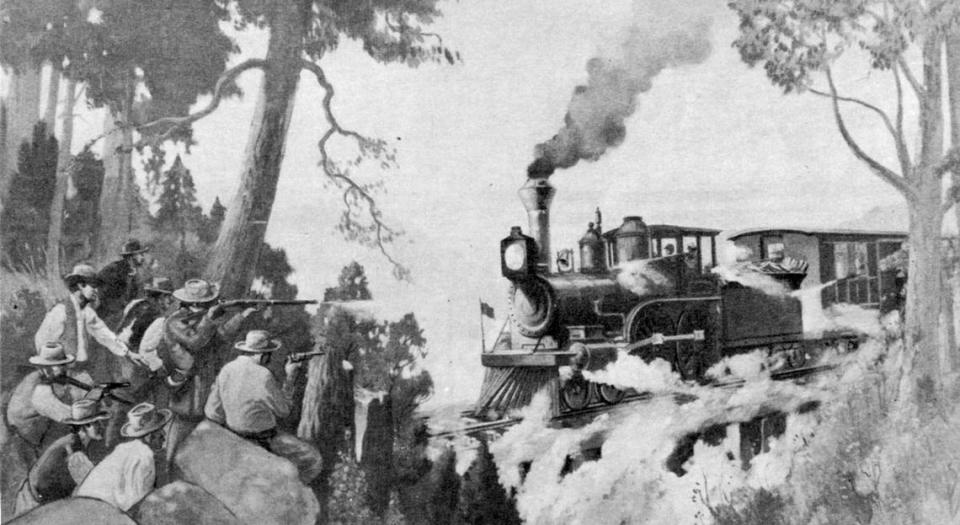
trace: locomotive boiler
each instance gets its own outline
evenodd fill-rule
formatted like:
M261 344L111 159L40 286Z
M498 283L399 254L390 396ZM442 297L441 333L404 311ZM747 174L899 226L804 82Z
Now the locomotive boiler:
M710 270L717 265L717 229L646 223L640 216L627 216L615 230L603 231L599 210L579 242L578 258L568 250L552 258L550 243L550 207L555 191L547 178L532 175L518 192L528 216L528 230L515 225L501 243L501 272L509 282L510 319L493 346L481 355L486 377L473 415L487 419L496 418L528 404L537 391L549 390L555 415L580 411L595 405L615 404L636 392L625 392L611 385L591 384L579 372L601 368L626 353L648 360L663 359L685 380L705 382L704 371L725 356L764 348L783 355L795 366L804 356L801 302L788 293L771 293L723 280ZM798 261L752 265L752 270L784 284L784 290L797 289L805 275L805 264ZM570 367L571 373L561 377L560 367Z

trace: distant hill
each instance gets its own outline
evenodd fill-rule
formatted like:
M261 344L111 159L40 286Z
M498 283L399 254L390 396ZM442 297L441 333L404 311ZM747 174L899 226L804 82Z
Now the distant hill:
M908 231L909 221L906 205L903 205L879 206L875 207L859 218L838 224L837 228L850 229ZM944 225L943 232L947 234L956 235L958 230L954 213L948 213L944 218Z

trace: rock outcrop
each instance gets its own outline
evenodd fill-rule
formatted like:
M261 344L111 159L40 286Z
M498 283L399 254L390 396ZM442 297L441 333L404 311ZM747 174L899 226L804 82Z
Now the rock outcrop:
M192 523L208 525L239 525L243 523L221 502L207 491L195 485L182 481L175 481L154 491L144 499L135 515L136 521L141 525L176 525Z
M56 501L36 508L6 523L8 525L136 525L135 521L129 516L111 504L92 498L75 497Z
M320 507L312 491L300 482L295 466L287 460L279 457L211 422L203 421L182 443L175 457L175 462L181 473L183 479L209 492L242 522L253 525L288 524L313 525Z

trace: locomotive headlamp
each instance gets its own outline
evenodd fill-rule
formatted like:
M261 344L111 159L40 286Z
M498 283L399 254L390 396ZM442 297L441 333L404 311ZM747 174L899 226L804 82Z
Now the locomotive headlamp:
M534 274L536 269L537 249L534 239L523 234L519 226L513 226L509 236L501 240L501 258L502 274L509 279L515 279L524 278Z
M525 265L527 256L524 243L518 241L509 244L504 251L504 263L507 268L512 271L517 271L522 270Z

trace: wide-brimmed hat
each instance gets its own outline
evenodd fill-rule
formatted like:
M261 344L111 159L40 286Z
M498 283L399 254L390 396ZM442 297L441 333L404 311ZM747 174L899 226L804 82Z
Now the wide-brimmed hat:
M154 277L149 284L144 285L144 291L149 292L167 294L172 294L174 291L174 286L171 279L164 277Z
M150 246L143 246L139 240L135 239L130 239L123 244L120 254L121 256L132 255L146 252L150 250Z
M68 287L77 282L84 282L93 285L98 285L102 283L101 279L94 268L90 265L81 263L74 266L71 272L64 276L63 279L68 286Z
M38 355L29 357L28 361L32 364L38 366L52 366L63 365L71 363L75 360L75 356L66 354L63 345L57 342L49 342L39 348Z
M173 292L173 296L180 301L190 303L204 303L212 301L219 297L219 291L216 285L201 279L191 279L185 282L183 287Z
M279 340L271 339L269 332L262 330L252 330L247 333L245 340L235 343L234 347L238 350L250 353L269 353L278 350L282 345Z
M120 434L125 437L140 437L151 433L161 428L171 420L172 416L172 412L167 409L158 409L155 405L145 402L137 405L127 412L127 422L121 427Z
M97 421L109 419L111 414L106 410L102 410L98 402L91 399L82 399L71 404L71 417L64 419L64 423L72 425L83 425Z

